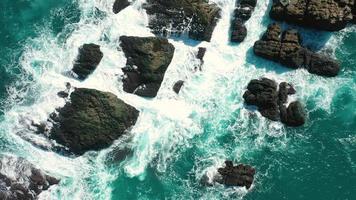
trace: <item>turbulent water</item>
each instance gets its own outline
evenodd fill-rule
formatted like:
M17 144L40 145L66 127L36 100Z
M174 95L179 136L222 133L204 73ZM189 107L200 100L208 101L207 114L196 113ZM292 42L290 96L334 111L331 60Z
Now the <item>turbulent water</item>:
M330 33L301 29L306 46L337 58L342 63L342 72L335 78L324 78L313 75L304 70L290 70L280 65L254 56L251 48L264 32L271 21L267 14L271 1L260 0L253 15L247 23L248 36L244 42L238 45L229 43L229 24L236 0L211 0L221 7L222 15L213 34L212 41L199 43L184 36L168 39L176 48L173 60L168 69L157 98L150 100L123 92L120 79L126 62L123 52L118 50L120 35L153 36L147 26L148 21L146 13L141 6L144 0L138 0L131 6L116 15L112 13L113 0L1 0L0 5L0 100L0 149L2 154L10 154L25 158L37 166L62 180L60 184L41 194L39 199L94 199L252 199L256 200L275 199L338 199L343 200L356 199L356 28L351 26L339 32ZM55 94L59 91L64 90L66 81L77 87L93 88L111 92L141 111L140 116L130 135L117 141L108 149L98 152L90 152L78 158L69 158L37 147L32 143L42 147L49 146L48 141L34 133L30 126L32 120L39 122L45 120L56 107L63 106L65 102ZM298 91L292 99L298 99L306 105L308 121L302 128L288 128L276 122L269 121L244 107L242 96L248 81L263 76L292 83ZM236 163L247 163L253 165L257 172L253 186L248 190L241 188L228 188L218 185L207 187L199 183L205 173L212 177L216 170L227 159L232 159ZM67 75L77 54L78 49L82 44L92 42L100 45L105 56L96 71L84 82L77 81ZM208 47L202 71L195 72L194 68L199 64L193 56L198 47ZM185 80L186 84L178 97L172 90L172 85L179 80ZM129 152L129 156L118 158L123 152Z

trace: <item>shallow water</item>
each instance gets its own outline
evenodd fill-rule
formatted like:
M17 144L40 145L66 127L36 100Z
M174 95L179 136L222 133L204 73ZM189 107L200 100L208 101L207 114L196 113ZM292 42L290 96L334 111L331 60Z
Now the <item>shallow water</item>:
M117 50L120 35L153 36L147 27L147 17L140 4L145 1L140 0L117 15L112 14L111 7L115 0L40 1L9 1L0 2L1 18L0 38L9 38L0 41L1 47L1 109L3 113L0 125L0 148L2 152L24 157L43 169L63 179L61 184L41 194L41 199L234 199L356 199L356 103L356 80L355 76L356 52L356 28L351 26L337 33L327 33L301 29L305 44L309 47L334 56L342 62L342 71L337 78L323 78L310 74L304 70L290 70L280 65L254 56L251 50L253 43L259 39L271 21L268 16L269 0L259 1L252 18L247 22L248 36L243 43L237 45L228 43L229 23L234 6L234 0L214 0L222 9L222 16L216 28L211 43L193 41L184 36L170 39L176 50L173 60L167 71L157 98L148 100L123 92L120 80L121 69L127 61L122 52ZM56 107L64 105L64 101L56 96L57 92L64 89L66 81L77 87L88 87L112 92L141 111L140 116L130 135L117 141L111 148L98 152L90 152L79 158L70 158L37 148L28 141L43 146L52 146L47 140L29 131L28 127L32 120L39 122L44 120ZM291 98L298 99L305 104L309 116L306 125L300 128L287 128L279 123L268 121L258 113L246 109L243 103L242 96L248 81L264 76L280 81L288 81L296 87L298 93ZM222 186L206 187L199 183L204 174L212 175L225 159L231 159L238 163L247 163L256 167L257 174L253 187L249 190L242 188L226 188ZM76 81L67 75L77 54L78 46L92 42L101 45L104 57L97 70L84 82ZM199 62L193 57L199 46L208 47L202 71L195 72L194 68ZM171 88L176 80L186 80L185 84L179 96L175 95ZM119 159L114 155L131 148L127 157Z

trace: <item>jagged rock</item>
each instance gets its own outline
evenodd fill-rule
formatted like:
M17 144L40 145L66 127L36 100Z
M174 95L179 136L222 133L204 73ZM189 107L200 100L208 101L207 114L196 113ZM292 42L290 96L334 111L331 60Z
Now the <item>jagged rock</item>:
M22 158L18 158L11 156L0 155L0 199L7 200L33 200L37 199L37 197L43 190L47 190L50 186L58 184L60 180L46 174L42 171L36 168L29 162Z
M178 81L174 84L173 89L176 94L179 94L180 91L182 86L184 85L184 81L180 80Z
M241 42L246 38L247 34L247 29L245 25L243 24L248 20L249 20L256 5L257 1L255 0L238 0L236 6L237 4L237 6L234 11L234 16L231 22L231 36L230 41L233 42Z
M299 33L295 30L287 30L283 32L281 37L281 29L279 25L275 23L269 25L268 29L262 38L254 44L254 53L259 56L273 61L278 62L287 67L295 69L299 68L303 68L307 69L310 73L315 74L322 76L332 77L337 75L340 70L340 65L336 60L327 57L313 52L301 46L302 39Z
M146 97L155 97L159 89L165 73L173 57L175 49L173 45L169 43L167 39L152 37L133 37L124 36L120 37L121 45L127 59L126 67L122 69L125 75L123 79L123 87L124 91Z
M99 64L102 58L103 58L103 54L100 50L100 46L95 44L84 44L79 50L79 54L75 63L72 70L78 77L79 79L83 80L87 78L96 68Z
M147 2L144 6L149 16L149 26L154 34L160 34L165 36L169 33L175 35L181 35L182 33L187 31L189 33L189 37L196 40L210 41L212 34L217 23L217 21L220 16L220 11L219 7L215 4L209 4L207 1L203 0L147 0Z
M127 0L115 0L113 7L113 11L116 15L118 13L130 5L130 2Z
M203 59L205 55L207 49L203 47L199 47L198 50L198 54L197 52L196 58L200 60L202 63L203 61Z
M292 85L288 83L284 82L280 83L278 89L275 81L265 78L261 78L263 79L257 80L258 79L251 80L247 87L247 91L244 93L243 97L247 105L253 105L258 107L258 111L260 112L262 116L274 121L279 121L279 120L289 126L302 126L305 122L305 114L302 106L298 101L298 105L293 105L296 103L292 103L286 110L285 105L288 99L288 95L295 94L296 92Z
M52 119L55 123L50 133L50 138L53 139L58 143L68 148L73 153L79 155L91 150L100 150L108 147L117 139L124 134L126 130L135 124L138 117L139 113L136 109L119 99L114 94L91 89L81 88L77 88L70 94L70 101L66 103L64 107L58 109L58 115Z
M337 31L343 29L348 23L352 21L354 17L352 11L354 8L355 4L354 0L323 0L325 1L317 0L292 0L286 1L278 0L274 0L272 8L270 12L271 18L276 20L283 21L296 24L307 27L310 27L322 30L333 31Z
M219 180L220 183L225 185L228 186L236 186L245 187L248 189L250 188L253 182L255 173L255 169L251 166L249 165L245 165L241 164L234 166L232 161L225 161L225 167L223 168L219 168L218 171L221 176L222 176L221 180Z

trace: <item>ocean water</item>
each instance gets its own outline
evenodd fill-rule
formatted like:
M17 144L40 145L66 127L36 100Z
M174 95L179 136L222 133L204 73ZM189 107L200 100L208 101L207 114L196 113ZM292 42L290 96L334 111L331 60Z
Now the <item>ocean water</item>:
M315 50L336 57L342 64L342 72L336 78L324 78L310 74L304 70L290 70L278 64L254 56L251 48L264 32L271 21L268 16L270 1L260 0L251 19L247 22L248 36L244 42L236 45L228 42L229 24L236 0L210 0L221 6L222 14L210 43L192 41L185 36L168 39L177 48L173 60L168 69L157 98L149 100L123 92L120 79L126 60L122 52L117 50L120 35L153 36L147 26L148 21L146 13L141 6L144 0L136 0L134 4L116 15L111 12L114 0L1 0L0 5L0 75L1 120L0 125L0 149L2 154L10 154L23 157L62 180L60 184L41 194L40 199L82 200L157 199L230 199L277 200L282 199L295 200L310 199L351 200L356 199L356 26L350 26L340 32L330 33L298 28L302 33L305 45ZM130 135L118 140L110 148L97 152L90 152L78 158L69 158L44 149L52 146L46 139L34 133L30 126L32 120L36 122L44 121L53 110L66 103L55 94L65 88L65 81L76 87L86 87L112 92L141 111L140 116ZM306 125L299 128L288 128L278 123L267 120L258 113L245 109L242 96L248 81L262 76L292 83L297 88L297 94L290 99L299 99L306 107L308 118ZM246 163L255 166L257 173L252 188L229 188L219 185L209 187L201 185L201 179L206 173L210 179L227 158L237 163ZM87 80L80 82L67 75L81 45L91 42L101 45L104 57L97 69ZM193 57L198 47L208 47L202 71L195 72L194 68L200 63ZM179 97L172 90L172 85L178 80L186 80Z

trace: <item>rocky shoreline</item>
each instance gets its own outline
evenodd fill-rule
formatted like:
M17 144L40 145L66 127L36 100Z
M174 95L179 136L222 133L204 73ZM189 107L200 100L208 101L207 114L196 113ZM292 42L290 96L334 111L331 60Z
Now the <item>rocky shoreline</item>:
M244 23L248 20L249 20L256 6L257 2L257 0L237 0L236 5L236 7L234 11L234 16L232 17L231 26L231 34L230 41L233 42L243 42L247 35L247 29Z

